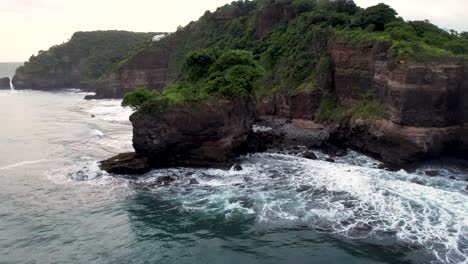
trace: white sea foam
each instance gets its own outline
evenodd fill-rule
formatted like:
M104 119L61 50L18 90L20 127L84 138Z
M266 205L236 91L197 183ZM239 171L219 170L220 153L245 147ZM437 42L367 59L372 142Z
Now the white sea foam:
M97 129L95 129L91 130L90 134L97 137L101 137L100 138L104 136L105 135L104 132L101 131Z
M0 170L7 170L16 168L30 165L35 164L47 162L52 160L45 159L41 159L39 160L27 161L23 161L12 164L2 167L0 167Z
M464 191L465 182L444 179L452 184L442 184L440 179L427 177L402 171L390 172L374 168L376 161L352 152L348 157L341 160L352 159L361 166L342 163L330 163L322 161L312 161L292 156L277 154L257 154L246 157L241 166L245 169L241 171L175 169L154 171L138 182L149 185L163 175L174 175L178 180L168 187L157 187L154 191L160 193L169 192L165 199L181 201L183 209L208 214L223 214L227 221L235 215L253 216L259 225L272 227L298 225L354 239L370 238L378 240L390 235L402 243L420 246L433 254L440 263L466 263L468 251L468 197ZM189 185L189 178L197 179L198 185Z

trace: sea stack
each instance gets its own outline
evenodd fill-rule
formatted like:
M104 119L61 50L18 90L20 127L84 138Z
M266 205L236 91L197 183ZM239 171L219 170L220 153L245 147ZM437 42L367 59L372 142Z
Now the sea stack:
M8 77L3 77L5 78L0 78L0 90L3 90L10 89L10 78Z

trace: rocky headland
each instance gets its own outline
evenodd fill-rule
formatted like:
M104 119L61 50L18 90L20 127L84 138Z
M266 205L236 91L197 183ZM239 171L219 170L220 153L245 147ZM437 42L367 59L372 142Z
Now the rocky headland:
M24 65L18 68L12 81L15 89L28 89L49 91L70 88L76 88L89 91L95 91L95 82L107 75L126 58L151 42L152 38L159 33L139 33L123 31L94 31L92 32L75 32L68 42L58 45L52 47L46 51L41 50L37 55L33 55Z
M313 149L329 149L341 153L348 148L355 149L375 157L392 166L403 166L417 161L445 156L467 157L468 145L468 42L467 35L445 31L426 21L403 21L391 7L381 4L363 9L348 0L315 2L287 0L283 1L254 1L238 2L218 8L215 12L206 12L200 19L157 41L153 42L116 64L98 78L92 79L91 89L96 91L94 98L120 98L140 87L159 92L174 104L163 111L155 104L142 106L131 118L134 129L134 145L136 153L129 156L154 166L209 166L227 161L243 152L304 146ZM248 51L264 70L248 93L249 103L228 93L251 81L219 77L232 72L203 76L212 66L213 54L196 61L201 68L194 73L186 72L186 58L200 49L235 50ZM64 78L72 81L68 83L64 81L62 71L78 75L83 73L82 62L49 68L44 83L19 69L13 81L17 87L61 87L79 84L84 78ZM217 93L210 94L211 102L191 98L195 90L212 91L217 89ZM193 74L203 75L202 80L192 81ZM174 85L181 89L174 97ZM225 95L219 96L221 89Z

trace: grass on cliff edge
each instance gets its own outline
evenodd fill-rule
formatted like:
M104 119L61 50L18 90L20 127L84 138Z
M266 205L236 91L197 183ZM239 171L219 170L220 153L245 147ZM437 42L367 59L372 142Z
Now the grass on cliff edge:
M335 122L339 123L358 120L356 119L361 119L367 122L371 122L377 119L382 118L383 110L383 106L374 99L372 95L368 94L363 94L360 104L354 107L346 109L338 104L338 100L334 94L329 94L323 98L322 102L319 108L317 116L318 121L325 122Z
M177 81L172 84L161 93L154 91L150 91L144 88L139 88L132 92L126 94L122 102L122 106L129 106L135 109L154 113L154 110L161 110L175 105L179 105L189 103L198 103L212 97L220 97L230 99L252 95L256 87L256 82L263 74L264 70L254 59L252 53L246 51L232 50L222 52L216 49L202 49L192 52L186 59L182 71Z

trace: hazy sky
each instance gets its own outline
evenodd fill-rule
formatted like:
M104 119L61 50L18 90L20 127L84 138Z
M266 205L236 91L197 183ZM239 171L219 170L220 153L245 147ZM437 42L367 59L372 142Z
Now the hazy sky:
M233 0L0 0L0 62L24 61L41 49L45 50L55 44L59 44L68 40L75 31L82 31L116 29L145 32L168 31L173 31L180 25L185 25L191 21L196 20L207 10L212 10ZM384 2L395 8L403 18L413 20L426 18L444 28L451 28L461 31L468 31L468 16L463 13L468 10L468 0L354 0L359 5L364 7Z

